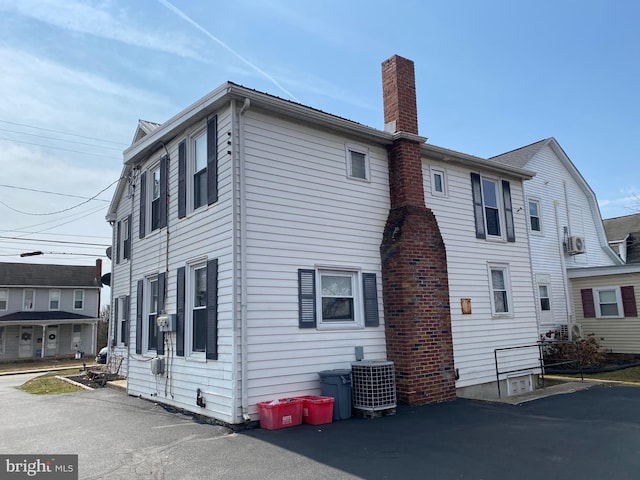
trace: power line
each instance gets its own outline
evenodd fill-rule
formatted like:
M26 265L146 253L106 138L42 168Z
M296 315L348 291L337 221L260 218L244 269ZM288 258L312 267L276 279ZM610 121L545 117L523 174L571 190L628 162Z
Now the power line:
M116 179L116 180L92 197L76 205L72 206L68 208L53 212L43 213L34 213L22 211L14 208L10 206L4 202L0 201L0 203L9 209L17 213L34 216L45 216L58 214L66 212L85 204L94 199L99 195L108 189L120 180L120 178Z
M40 130L72 136L98 141L105 143L109 143L126 147L128 145L122 142L118 142L91 137L62 131L55 130L24 124L4 120L0 120L0 123L4 123L19 126Z
M65 241L61 240L57 240L37 239L33 238L25 239L27 238L18 237L0 236L0 239L13 240L25 241L34 242L42 242L62 244L66 244L83 245L90 246L107 247L111 244L102 244L83 242Z
M86 197L76 195L61 193L42 190L28 188L26 187L22 187L3 184L0 184L0 187L10 188L15 189L29 191L33 192L50 194L74 198L85 199L89 199ZM110 201L96 198L93 198L89 200L99 201L103 202L110 203Z
M105 155L96 154L68 149L63 148L59 147L55 147L48 145L44 145L35 143L0 137L0 140L2 140L20 143L36 146L64 151L75 153L78 153L86 155L90 155L93 157L100 157L109 159L114 160L121 160L114 157Z
M14 130L4 129L0 128L0 131L15 133L21 135L26 135L31 136L58 141L70 143L98 148L113 150L118 151L122 151L122 149L113 147L104 146L82 142L80 142L53 137L35 134L25 132L21 132Z

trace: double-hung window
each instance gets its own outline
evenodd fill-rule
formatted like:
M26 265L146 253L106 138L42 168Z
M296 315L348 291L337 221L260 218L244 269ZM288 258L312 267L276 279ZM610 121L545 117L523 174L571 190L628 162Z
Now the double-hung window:
M152 168L142 173L140 177L140 199L139 222L139 237L144 238L148 232L151 232L167 226L167 211L169 160L167 155L160 158L159 163Z
M499 316L510 315L512 312L510 288L510 283L508 266L504 265L489 265L489 282L491 301L492 314L495 316Z
M547 312L551 310L551 306L549 289L549 285L538 284L540 307L542 312Z
M8 289L0 289L0 311L3 311L8 309Z
M601 287L580 289L584 318L626 318L630 317L637 318L638 316L635 291L634 286L605 286Z
M148 280L148 283L147 326L147 350L156 350L158 345L158 330L156 322L158 312L159 290L158 285L159 287L158 277Z
M355 329L379 325L376 273L363 273L358 270L320 268L311 270L299 269L298 274L299 312L299 328L336 329Z
M131 216L128 216L117 223L116 232L116 263L120 263L121 259L126 260L130 258L131 252Z
M4 354L5 352L5 328L4 326L0 326L0 354Z
M530 230L533 232L542 232L541 215L540 205L540 201L536 199L529 199L528 202L529 222Z
M192 144L193 156L193 181L192 185L193 195L193 211L202 206L207 205L207 132L206 130L195 137Z
M184 218L188 214L202 207L216 203L218 199L218 165L217 115L207 119L206 126L192 133L178 144L178 218Z
M197 266L192 268L191 287L191 306L191 352L206 352L207 318L207 271L206 264Z
M49 292L49 310L59 310L60 308L60 290L58 289L50 289Z
M128 341L128 329L129 305L130 297L128 296L117 298L116 303L117 309L116 314L116 318L117 332L113 335L117 336L118 343L123 345L127 345Z
M515 242L515 229L511 196L511 187L509 182L505 180L499 181L471 172L471 181L476 237L484 239L505 239L509 242Z
M74 309L76 310L80 310L84 308L84 290L74 290Z

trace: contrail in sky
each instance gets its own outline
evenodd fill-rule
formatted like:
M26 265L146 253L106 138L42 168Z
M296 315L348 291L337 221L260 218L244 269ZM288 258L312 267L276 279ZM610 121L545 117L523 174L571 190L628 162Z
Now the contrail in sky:
M161 4L192 25L232 54L244 63L269 80L293 100L299 103L300 102L293 94L283 87L280 83L267 73L249 61L218 38L212 34L199 24L193 20L183 12L172 4L167 0L156 0Z

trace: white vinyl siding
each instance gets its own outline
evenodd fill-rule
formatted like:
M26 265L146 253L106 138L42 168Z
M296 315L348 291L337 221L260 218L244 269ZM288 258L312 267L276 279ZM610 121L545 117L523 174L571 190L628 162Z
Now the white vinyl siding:
M389 203L387 153L385 148L368 144L369 182L355 182L345 177L345 145L354 145L351 141L337 135L274 118L250 110L245 114L247 207L247 304L261 306L247 311L248 332L249 404L272 398L313 393L319 394L318 370L348 367L354 356L354 345L363 345L366 359L386 358L384 326L351 330L300 329L298 325L298 268L320 269L324 266L347 271L354 268L376 274L380 278L380 239L388 215ZM382 306L381 282L377 282L380 311Z
M163 235L148 235L143 239L139 239L139 221L134 221L132 225L132 255L131 278L128 268L117 270L126 283L126 293L118 282L115 286L119 295L128 295L130 286L131 304L128 348L132 350L128 363L128 393L149 398L156 398L167 404L196 413L203 413L229 423L241 421L239 410L234 410L235 398L239 395L238 384L231 380L236 377L235 369L240 358L234 346L234 333L232 300L234 296L232 271L233 261L233 246L232 233L236 227L232 206L232 156L226 152L234 149L227 144L227 138L234 139L226 133L235 131L231 124L230 108L218 112L218 136L225 139L218 142L218 175L219 201L207 208L205 215L195 214L178 220L178 201L169 201L168 222L171 232L169 240L170 256L169 263L165 265L165 257L157 253L167 249L167 237ZM175 356L175 333L164 336L172 342L171 348L174 353L171 365L174 381L165 396L164 387L158 389L154 376L150 374L149 362L135 356L136 312L137 301L136 281L159 271L167 270L165 308L168 313L176 313L176 270L203 257L218 258L218 360L214 361L195 358L191 356ZM169 193L177 197L178 183L178 143L186 137L180 136L168 145L169 158L176 161L169 161ZM216 395L207 394L205 411L195 404L195 384ZM206 128L206 120L202 120L198 125L194 125L189 130L194 132ZM126 201L122 206L122 215L126 214L132 207ZM140 199L135 197L133 211L138 212ZM127 354L127 348L122 348L117 351Z
M492 242L476 238L476 232L469 169L450 162L446 163L448 197L431 196L429 200L430 207L436 216L446 248L455 364L460 376L456 383L456 387L465 387L495 381L495 368L494 349L534 344L538 339L536 315L537 306L533 288L527 233L528 227L522 183L509 177L514 218L515 242ZM511 297L509 306L512 313L509 317L494 316L490 286L490 272L488 265L507 265ZM500 368L506 370L535 367L537 360L537 349L524 349L501 363ZM425 192L431 191L431 176L427 174L430 170L446 168L442 162L423 158L423 169L425 181ZM470 298L471 314L462 314L461 299Z

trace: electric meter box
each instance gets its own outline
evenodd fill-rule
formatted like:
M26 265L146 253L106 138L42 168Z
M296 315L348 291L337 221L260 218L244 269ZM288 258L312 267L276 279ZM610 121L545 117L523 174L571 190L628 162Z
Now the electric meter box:
M175 331L176 325L176 314L165 314L159 315L156 319L156 323L159 328L159 331L164 332L170 332Z

